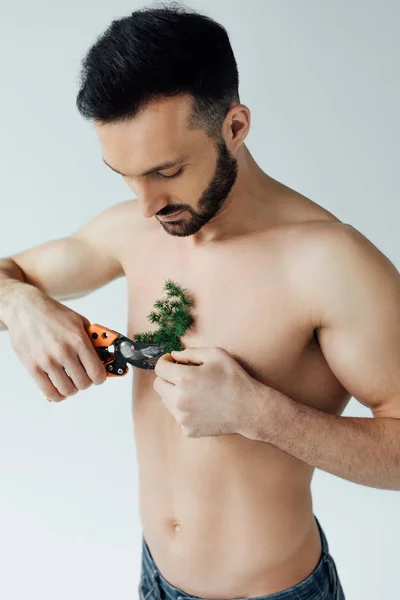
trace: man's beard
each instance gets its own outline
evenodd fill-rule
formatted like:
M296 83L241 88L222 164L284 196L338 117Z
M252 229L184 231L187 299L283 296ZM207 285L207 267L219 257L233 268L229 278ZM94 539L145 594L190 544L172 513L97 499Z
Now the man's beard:
M206 224L219 213L237 178L238 172L237 160L228 150L224 141L216 143L218 154L216 168L212 179L209 185L202 195L198 203L198 207L195 212L191 207L185 208L192 216L186 220L181 219L175 222L160 222L166 232L170 235L181 237L191 236L196 233Z

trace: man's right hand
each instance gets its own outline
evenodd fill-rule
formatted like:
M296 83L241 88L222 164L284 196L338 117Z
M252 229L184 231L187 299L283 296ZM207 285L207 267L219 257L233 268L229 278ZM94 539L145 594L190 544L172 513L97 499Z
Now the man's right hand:
M90 339L87 330L91 323L87 318L75 312L32 286L22 286L13 293L12 309L8 314L6 324L10 334L11 345L19 358L46 397L57 402L88 388L93 384L97 385L103 383L107 378L106 368L100 359Z

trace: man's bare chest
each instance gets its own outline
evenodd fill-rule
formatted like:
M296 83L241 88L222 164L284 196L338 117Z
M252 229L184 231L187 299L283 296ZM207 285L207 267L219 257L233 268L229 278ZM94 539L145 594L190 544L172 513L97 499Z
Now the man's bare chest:
M137 332L155 331L156 327L147 318L157 298L166 297L163 286L167 278L179 283L191 297L194 325L180 338L185 347L221 347L231 354L248 373L259 381L282 392L299 401L334 412L347 394L331 372L313 335L313 331L287 272L287 254L265 243L262 237L251 239L200 253L177 252L155 247L141 247L142 259L132 261L132 268L126 267L128 290L128 334L131 338ZM135 373L135 377L149 380L148 374Z

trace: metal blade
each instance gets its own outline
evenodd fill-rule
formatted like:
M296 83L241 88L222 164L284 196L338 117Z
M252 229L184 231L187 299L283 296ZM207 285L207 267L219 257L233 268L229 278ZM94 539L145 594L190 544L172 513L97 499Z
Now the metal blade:
M128 363L136 367L146 369L154 369L158 359L165 353L165 344L155 344L139 343L123 341L118 348Z

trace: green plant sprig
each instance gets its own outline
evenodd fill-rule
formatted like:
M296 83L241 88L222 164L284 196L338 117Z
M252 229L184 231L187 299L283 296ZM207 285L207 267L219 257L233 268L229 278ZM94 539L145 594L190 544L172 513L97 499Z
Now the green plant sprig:
M153 323L158 324L158 329L154 332L138 333L133 336L133 340L137 342L154 343L161 343L165 344L164 352L169 353L173 351L185 350L180 338L194 324L194 319L190 312L190 308L192 303L189 296L179 284L175 283L171 280L167 279L164 286L168 299L157 299L153 306L158 310L150 313L147 318Z

